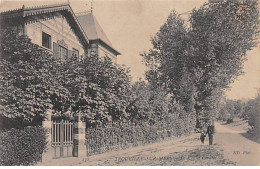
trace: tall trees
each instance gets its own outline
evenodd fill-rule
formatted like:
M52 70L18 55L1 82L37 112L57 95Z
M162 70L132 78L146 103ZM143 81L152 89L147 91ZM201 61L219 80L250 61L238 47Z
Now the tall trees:
M27 124L33 122L40 122L45 116L45 112L52 107L51 101L49 98L50 93L56 93L55 82L52 75L56 63L48 52L45 51L38 46L30 42L30 39L25 36L19 36L8 30L1 30L0 39L1 39L0 48L1 53L0 54L0 83L1 81L0 90L0 101L1 109L0 111L1 121L7 118L15 120L16 127L22 127ZM2 121L2 125L4 125L4 121Z
M224 0L226 1L208 3L199 8L192 11L189 21L189 26L185 25L183 19L173 11L169 16L166 22L152 40L153 48L143 55L145 62L149 69L146 73L146 79L155 86L159 84L166 88L169 93L173 94L173 98L181 103L186 107L191 104L189 101L194 99L194 109L196 110L198 126L201 119L205 119L214 118L219 102L222 93L222 89L229 87L229 84L233 82L236 77L242 73L242 69L243 63L246 59L246 52L252 49L256 44L256 40L259 35L259 14L257 1L240 1Z
M79 61L75 58L70 58L62 65L63 75L61 78L63 87L69 90L72 101L71 107L73 112L77 112L82 114L83 118L87 121L87 124L91 126L100 125L105 125L106 122L117 121L127 116L125 111L127 104L127 93L130 87L130 81L128 73L128 69L119 65L112 63L111 59L107 57L101 58L96 55L92 55L88 56L85 56L84 59Z
M256 44L256 40L259 34L259 14L257 1L236 1L226 0L226 1L215 3L208 3L197 10L193 10L190 18L191 28L190 35L192 39L191 44L195 49L194 58L193 60L195 65L202 71L202 76L196 86L198 93L196 100L198 104L202 103L203 107L198 107L198 112L202 109L212 110L212 106L217 103L219 99L212 102L207 102L207 104L203 104L203 102L208 100L216 92L217 96L221 96L221 89L229 87L229 84L233 82L236 77L242 73L242 69L243 63L246 59L246 52L252 49Z
M127 105L127 93L130 87L130 81L127 68L113 64L110 58L106 57L102 59L96 55L86 56L83 60L79 60L74 56L62 62L54 58L49 52L30 42L30 39L25 35L20 36L8 30L3 29L1 33L0 54L0 118L2 127L13 127L22 128L28 125L40 124L45 117L47 109L53 110L52 116L68 116L73 117L73 113L81 113L84 119L91 125L104 124L109 121L116 121L127 116L125 109Z
M173 110L174 105L171 101L170 98L164 90L160 88L155 88L157 89L152 88L150 84L143 81L138 81L133 84L129 93L128 100L128 105L126 109L126 110L129 115L129 120L132 122L142 124L147 123L148 125L152 125L158 123L164 123L166 119L169 114L173 114L176 115L177 111Z

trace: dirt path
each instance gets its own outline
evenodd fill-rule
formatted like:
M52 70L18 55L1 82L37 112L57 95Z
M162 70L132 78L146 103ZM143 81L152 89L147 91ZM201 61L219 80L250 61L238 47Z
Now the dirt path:
M216 131L214 138L214 146L208 146L208 138L206 136L205 145L201 145L199 138L200 134L196 133L189 136L185 136L180 138L174 138L170 140L138 147L134 147L129 149L116 151L92 156L82 159L72 158L60 159L51 164L43 164L46 165L73 165L96 166L100 165L103 166L148 166L165 165L191 166L198 165L196 166L225 165L259 165L260 153L260 145L247 139L240 134L246 131L233 128L226 125L222 125L219 123L215 123Z
M182 166L207 165L235 165L231 161L225 160L224 157L217 149L219 149L218 144L210 147L207 145L202 145L199 140L199 134L194 134L189 136L161 142L139 147L135 147L127 150L123 150L92 156L80 162L80 165L102 165L106 165L111 166L115 165L126 166L155 166L160 165L165 166L165 165L169 166L174 165Z
M242 166L248 165L252 166L253 165L260 165L260 144L259 144L248 139L241 135L247 131L236 129L237 128L232 128L226 125L220 125L222 124L216 122L215 125L216 129L216 133L214 137L214 142L218 144L224 151L224 157L236 163L236 165L244 165Z

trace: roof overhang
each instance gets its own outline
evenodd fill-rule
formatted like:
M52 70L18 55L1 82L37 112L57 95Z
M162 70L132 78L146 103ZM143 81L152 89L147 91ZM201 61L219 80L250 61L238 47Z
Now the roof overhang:
M43 20L53 19L55 16L59 15L63 15L68 21L71 27L75 34L79 37L80 41L84 44L85 47L87 47L89 43L89 40L82 28L76 16L71 7L67 2L66 4L46 5L47 6L31 7L27 8L23 6L22 8L21 8L0 13L0 20L7 20L7 21L11 19L22 19L25 24L36 22ZM46 16L44 17L40 17L34 18L34 16Z
M116 50L115 49L111 47L103 41L100 39L96 39L94 40L90 40L90 44L96 43L101 45L111 52L115 55L118 56L116 55L121 55L121 53Z

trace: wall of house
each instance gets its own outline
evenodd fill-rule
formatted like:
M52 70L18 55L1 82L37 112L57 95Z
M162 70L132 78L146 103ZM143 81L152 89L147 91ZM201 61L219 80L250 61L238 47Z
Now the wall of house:
M84 49L78 38L73 31L70 26L66 19L67 18L60 16L62 17L56 17L53 19L27 24L25 29L26 31L27 36L29 36L32 40L32 42L41 46L42 46L42 32L44 32L50 35L51 35L51 49L53 52L53 42L57 43L59 39L59 41L64 40L64 42L68 45L68 49L71 50L74 48L78 50L80 55L84 55Z
M107 56L111 58L113 63L117 63L117 57L112 53L105 48L101 45L99 45L96 43L92 44L91 43L91 48L89 48L87 54L88 52L88 57L93 51L93 54L97 54L100 58L102 58L106 56Z
M112 53L101 45L98 45L98 52L99 56L103 57L107 55L109 57L112 59L113 63L117 63L117 57Z
M98 45L96 44L91 44L91 46L88 50L87 55L90 56L90 54L98 54Z

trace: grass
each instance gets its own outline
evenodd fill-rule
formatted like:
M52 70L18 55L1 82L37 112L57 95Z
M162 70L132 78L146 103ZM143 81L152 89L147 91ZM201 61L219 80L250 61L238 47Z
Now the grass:
M140 165L154 165L173 166L231 166L229 165L233 166L236 164L224 158L223 154L218 151L216 147L212 146L211 147L207 146L199 146L201 147L191 150L189 150L181 152L175 152L163 157L155 158L151 160L143 161L145 162Z

